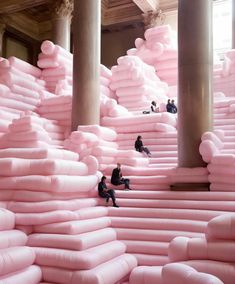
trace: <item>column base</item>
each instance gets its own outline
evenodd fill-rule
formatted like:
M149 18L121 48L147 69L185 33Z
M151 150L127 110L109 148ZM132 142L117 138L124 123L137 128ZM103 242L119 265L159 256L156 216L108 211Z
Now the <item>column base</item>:
M210 187L209 189L210 183L175 183L170 186L170 190L173 191L210 191Z

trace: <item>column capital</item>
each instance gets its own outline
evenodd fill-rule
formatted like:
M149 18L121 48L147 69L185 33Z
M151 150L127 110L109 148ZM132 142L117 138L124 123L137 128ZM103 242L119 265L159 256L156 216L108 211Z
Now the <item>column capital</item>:
M144 26L145 24L145 29L147 29L151 28L155 26L164 24L165 19L166 15L163 13L161 9L157 9L157 11L148 11L147 13L143 13L142 15L143 19Z
M55 1L52 7L52 12L53 18L71 18L73 10L73 4L74 6L73 0L59 0Z

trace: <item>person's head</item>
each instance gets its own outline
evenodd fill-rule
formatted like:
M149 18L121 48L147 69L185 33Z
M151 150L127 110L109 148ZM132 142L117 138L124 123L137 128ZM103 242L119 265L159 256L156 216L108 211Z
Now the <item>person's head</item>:
M121 164L119 163L117 163L117 168L121 169L119 168L121 168Z
M151 104L154 106L156 106L156 102L154 101L153 100Z
M101 181L101 182L105 182L106 178L106 176L102 176Z
M170 103L170 99L169 98L167 102Z
M137 138L138 141L142 139L142 136L139 135Z
M171 100L171 104L174 104L174 100Z

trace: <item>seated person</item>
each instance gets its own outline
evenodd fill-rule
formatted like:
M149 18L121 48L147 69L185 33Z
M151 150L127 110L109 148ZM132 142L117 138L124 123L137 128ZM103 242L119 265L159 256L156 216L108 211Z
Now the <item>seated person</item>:
M171 106L172 110L171 108L172 112L171 110L172 113L177 113L177 108L174 102L174 100L171 100Z
M143 146L142 137L140 136L138 136L136 141L135 142L135 147L136 151L143 152L144 152L149 156L151 156L151 154L148 148Z
M113 169L111 179L111 183L114 185L119 185L123 184L125 185L125 189L131 190L130 189L129 184L130 180L128 179L123 178L122 175L121 168L121 164L119 163L117 163L117 167Z
M98 193L100 197L105 198L106 198L106 203L110 202L109 201L109 198L111 198L113 203L113 207L120 207L116 204L115 191L112 189L108 190L105 182L106 181L106 177L104 175L101 179L101 180L98 185Z
M169 98L166 106L166 108L167 112L172 113L172 107L170 99Z
M157 107L157 105L155 101L152 101L151 106L151 112L153 112L158 113L159 111L159 107Z

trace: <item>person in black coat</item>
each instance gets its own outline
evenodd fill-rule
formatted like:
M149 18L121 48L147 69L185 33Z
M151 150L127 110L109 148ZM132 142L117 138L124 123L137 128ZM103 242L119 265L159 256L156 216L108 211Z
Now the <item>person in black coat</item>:
M101 180L98 185L98 193L100 197L105 198L106 198L106 203L108 203L110 198L111 198L113 203L113 207L120 207L116 204L115 191L113 189L109 189L108 191L105 181L106 181L106 177L104 175L101 179Z
M123 184L125 185L125 189L130 189L129 184L130 180L122 177L121 166L121 164L119 163L117 163L117 168L114 168L112 172L111 181L112 184L115 185L119 185Z
M166 108L167 112L172 113L172 105L170 100L169 98L166 106Z
M151 154L148 148L143 146L142 137L140 136L138 136L136 141L135 142L135 147L136 151L141 152L145 152L150 158Z
M174 102L174 100L171 100L171 112L173 113L177 113L177 108Z

